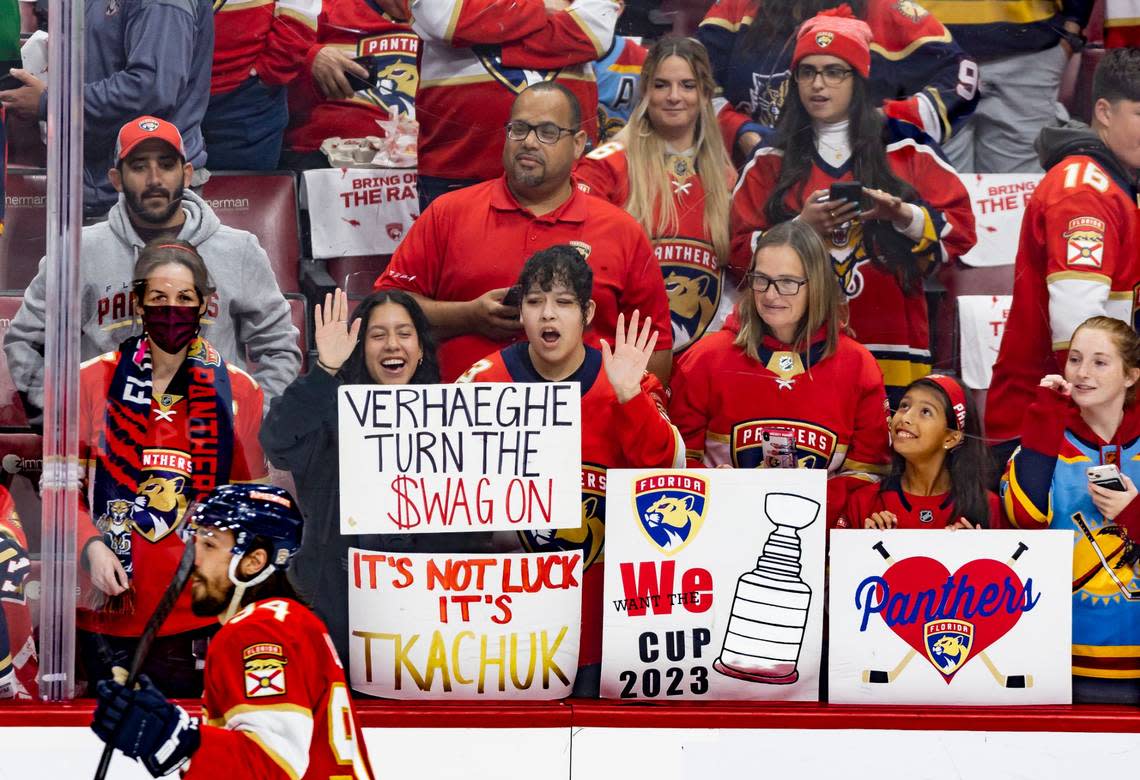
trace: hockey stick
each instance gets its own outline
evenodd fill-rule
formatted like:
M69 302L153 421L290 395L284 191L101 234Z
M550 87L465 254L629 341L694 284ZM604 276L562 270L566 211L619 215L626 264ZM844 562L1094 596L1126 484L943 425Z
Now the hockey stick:
M999 685L1008 688L1027 688L1033 686L1033 675L1002 675L986 652L982 651L978 655ZM916 655L916 651L912 648L892 671L865 669L862 674L863 683L890 683L899 675ZM893 559L881 540L871 547L889 564L893 564ZM1028 548L1023 542L1019 542L1017 547L1008 560L1007 565L1013 565Z
M124 686L129 689L135 685L139 673L158 631L171 612L190 576L195 560L195 544L191 541L186 544L173 578L163 593L145 627L136 646L126 681ZM104 780L115 748L110 743L104 747L98 767L93 780Z
M1124 584L1104 555L1085 519L1080 512L1076 512L1072 518L1086 537L1104 569L1108 574L1126 600L1133 601L1140 599L1140 591L1131 590Z

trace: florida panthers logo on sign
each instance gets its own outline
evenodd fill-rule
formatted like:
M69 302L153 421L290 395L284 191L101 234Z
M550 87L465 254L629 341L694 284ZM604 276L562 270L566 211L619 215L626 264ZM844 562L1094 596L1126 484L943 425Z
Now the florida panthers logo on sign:
M1086 216L1073 219L1069 222L1067 231L1063 235L1067 241L1067 264L1071 266L1101 269L1103 258L1105 224L1101 219Z
M652 544L667 555L673 555L685 547L695 537L703 523L707 510L707 483L702 478L689 474L670 473L645 477L637 480L634 487L635 511L640 521L642 531Z
M376 36L363 39L358 45L358 59L368 58L368 68L371 86L367 91L357 91L356 96L386 110L391 119L401 114L415 117L415 99L420 79L417 61L420 39L414 34L403 33Z
M923 632L925 650L928 657L937 670L947 678L951 678L966 661L969 655L974 631L973 623L957 620L940 620L926 623Z
M560 73L560 69L546 70L513 68L505 66L502 61L501 47L484 45L471 48L481 63L490 75L497 81L515 93L520 93L529 86L544 81L554 81Z

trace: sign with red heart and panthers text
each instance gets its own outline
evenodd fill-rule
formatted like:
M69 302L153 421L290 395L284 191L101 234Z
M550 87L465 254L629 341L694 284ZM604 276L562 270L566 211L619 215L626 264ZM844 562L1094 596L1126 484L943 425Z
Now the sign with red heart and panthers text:
M829 700L834 703L977 704L982 705L1071 703L1071 601L1072 539L1070 532L1050 531L840 530L832 533L830 542L829 649Z

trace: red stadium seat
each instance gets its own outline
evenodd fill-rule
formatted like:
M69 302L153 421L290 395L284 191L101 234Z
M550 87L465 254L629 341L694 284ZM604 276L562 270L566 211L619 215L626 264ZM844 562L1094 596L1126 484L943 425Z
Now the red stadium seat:
M295 177L289 172L241 173L212 172L211 177L202 188L201 195L211 206L223 224L251 232L256 235L267 254L282 292L287 293L300 293L299 269L300 237Z
M46 147L41 139L38 121L25 121L17 118L9 111L5 124L7 139L8 165L35 168L46 168Z
M28 425L24 410L8 370L4 353L0 349L0 429L26 429ZM20 292L0 293L0 344L5 337L11 320L15 315L23 301Z
M40 260L46 253L46 174L42 171L27 173L9 172L6 181L4 227L4 232L0 239L0 289L17 290L24 289L35 275Z
M392 255L372 255L370 256L356 256L326 259L326 267L336 286L346 291L350 298L359 299L368 295L372 290L375 281L386 267Z

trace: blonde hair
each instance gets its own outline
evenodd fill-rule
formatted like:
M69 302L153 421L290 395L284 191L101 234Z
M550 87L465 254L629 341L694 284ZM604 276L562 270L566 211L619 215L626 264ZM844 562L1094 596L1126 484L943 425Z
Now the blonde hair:
M1070 341L1075 340L1077 333L1084 329L1091 329L1103 331L1110 337L1120 356L1125 374L1130 370L1140 368L1140 337L1134 329L1123 321L1112 317L1104 316L1095 316L1086 320L1076 328ZM1135 400L1139 384L1135 383L1125 389L1125 403L1130 404Z
M675 236L679 230L679 219L671 188L669 173L663 165L666 149L664 140L654 131L648 112L649 96L657 70L666 58L673 56L683 59L690 67L698 84L700 107L695 132L695 164L704 192L704 226L710 237L715 253L722 264L727 262L729 255L729 220L731 195L726 175L731 166L717 122L712 102L716 86L707 52L702 44L690 38L667 37L660 40L651 48L643 65L640 80L641 99L631 114L629 122L616 138L626 147L629 170L629 195L625 208L642 226L651 237Z
M807 308L796 328L792 346L796 352L807 353L813 335L823 327L825 331L825 345L821 360L835 353L839 337L841 302L839 288L827 250L815 230L802 221L794 220L778 224L763 234L753 254L749 271L754 273L759 253L766 248L784 246L790 247L800 258L806 280ZM752 295L744 295L737 304L737 315L740 321L740 330L734 343L753 359L759 361L759 346L765 336L774 335L758 312Z

